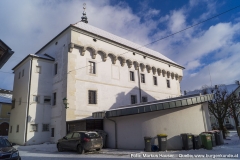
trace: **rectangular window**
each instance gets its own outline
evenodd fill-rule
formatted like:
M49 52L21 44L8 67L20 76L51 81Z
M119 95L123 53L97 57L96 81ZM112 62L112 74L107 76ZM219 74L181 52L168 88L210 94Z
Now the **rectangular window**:
M97 98L96 91L90 90L88 92L88 96L89 104L97 104Z
M58 64L56 62L54 65L54 75L56 75L58 70Z
M19 125L17 125L16 132L19 132Z
M41 66L36 66L36 73L41 73Z
M54 128L51 128L51 137L54 137Z
M154 85L157 85L157 77L155 76L153 76L153 81Z
M167 80L167 88L170 88L170 80Z
M53 93L53 105L56 105L56 93L57 92Z
M148 102L148 100L146 96L142 97L142 102Z
M131 95L131 104L136 104L137 103L137 99L136 95Z
M135 81L134 74L134 72L132 71L130 71L130 81Z
M39 131L38 130L38 124L31 124L31 126L30 131L35 132Z
M22 78L24 75L24 68L22 71Z
M12 109L15 108L15 99L13 99L12 102Z
M44 104L51 104L51 96L44 96Z
M93 62L89 61L89 73L94 74L96 74L96 71L95 68L96 70L95 66L95 62Z
M12 126L10 126L10 133L12 133Z
M21 105L21 98L19 98L19 105Z
M49 124L43 124L42 127L42 131L49 131Z
M37 102L36 103L39 101L39 97L37 95L33 95L33 102Z
M145 75L143 74L141 74L141 83L145 83Z
M19 78L18 76L19 80L21 76L21 72L19 72Z

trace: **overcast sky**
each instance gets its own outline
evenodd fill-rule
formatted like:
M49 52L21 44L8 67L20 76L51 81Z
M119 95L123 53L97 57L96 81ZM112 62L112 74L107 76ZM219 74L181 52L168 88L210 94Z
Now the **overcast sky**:
M139 44L144 45L161 38L176 32L234 7L240 5L240 1L234 0L224 0L220 1L208 0L148 0L144 1L132 0L127 1L107 0L87 0L83 1L79 0L45 0L23 0L19 1L9 0L0 0L0 8L0 37L15 53L0 71L0 88L13 90L13 79L12 68L24 58L27 54L33 54L70 24L73 24L81 20L83 3L87 3L87 15L89 24L132 41ZM240 37L240 7L232 11L222 15L214 19L175 35L157 42L148 47L155 50L168 57L179 64L185 67L183 79L181 85L181 90L192 90L200 88L204 85L209 85L222 84L231 84L240 79L240 45L239 41Z

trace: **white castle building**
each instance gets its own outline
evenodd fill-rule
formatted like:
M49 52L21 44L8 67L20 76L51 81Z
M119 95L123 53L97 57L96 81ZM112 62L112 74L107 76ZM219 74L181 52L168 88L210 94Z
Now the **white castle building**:
M97 119L91 118L93 112L118 108L122 106L138 103L146 102L180 96L180 84L183 74L183 67L166 57L160 53L137 44L90 25L84 20L75 24L70 25L34 54L30 54L13 68L14 74L13 103L10 120L9 141L22 145L37 144L49 141L54 142L63 137L67 132L78 129L84 130L95 129L102 129L102 124L101 119ZM63 99L67 100L67 105L63 103Z

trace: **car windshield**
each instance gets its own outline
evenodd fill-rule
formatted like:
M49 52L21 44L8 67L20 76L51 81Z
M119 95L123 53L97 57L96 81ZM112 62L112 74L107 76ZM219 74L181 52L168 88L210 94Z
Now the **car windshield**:
M98 133L94 132L89 132L85 134L90 138L99 138L100 137Z
M5 147L11 147L11 144L7 141L9 140L3 139L5 138L0 138L0 148Z

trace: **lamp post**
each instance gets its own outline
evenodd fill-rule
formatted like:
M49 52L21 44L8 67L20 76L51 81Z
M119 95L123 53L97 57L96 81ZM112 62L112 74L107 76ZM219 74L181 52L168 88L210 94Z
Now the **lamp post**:
M68 103L67 102L67 98L65 98L67 97L63 98L63 104L64 104L66 109L70 107L67 107Z

